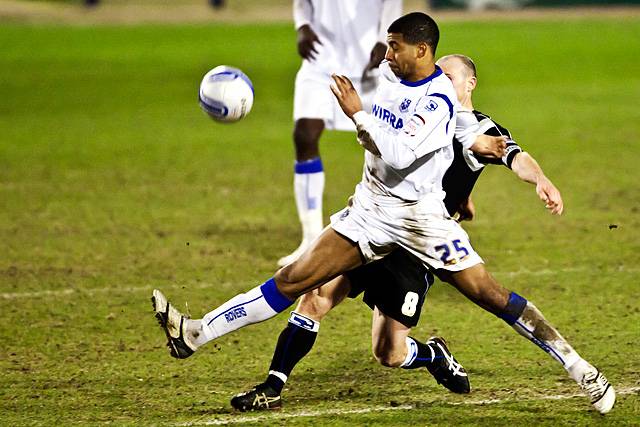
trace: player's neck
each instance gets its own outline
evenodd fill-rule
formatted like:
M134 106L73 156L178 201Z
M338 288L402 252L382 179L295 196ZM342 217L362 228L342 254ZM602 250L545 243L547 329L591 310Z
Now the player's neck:
M429 63L422 66L417 67L415 73L404 80L412 82L416 82L424 79L432 75L436 71L436 67L434 63Z

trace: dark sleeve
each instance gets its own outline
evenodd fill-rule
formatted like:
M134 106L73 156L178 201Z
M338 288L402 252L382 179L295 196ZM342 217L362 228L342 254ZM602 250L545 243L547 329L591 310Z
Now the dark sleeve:
M512 139L510 132L487 116L483 115L484 119L490 121L490 126L488 126L484 133L485 135L497 137L498 136L506 136L508 139L505 154L501 159L489 158L481 156L476 156L479 162L485 164L502 164L509 168L510 168L513 160L517 154L523 151L521 147Z

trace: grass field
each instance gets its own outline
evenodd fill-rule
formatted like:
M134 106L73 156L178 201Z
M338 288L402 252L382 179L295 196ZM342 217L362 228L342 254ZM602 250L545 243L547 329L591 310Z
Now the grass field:
M556 219L545 213L532 188L498 167L485 172L475 192L478 219L466 226L477 249L500 281L536 302L584 357L598 365L621 392L615 410L605 418L596 414L574 384L550 358L444 284L432 288L415 336L444 335L469 372L473 391L467 398L446 393L424 372L392 370L378 366L370 354L370 311L359 301L347 301L325 320L314 352L300 364L287 385L284 410L266 414L232 415L228 401L231 396L262 379L287 314L228 336L186 361L170 359L148 303L152 287L162 288L175 303L197 315L272 275L276 259L295 247L299 238L292 193L292 83L298 64L289 25L220 26L34 27L14 24L0 26L0 340L0 425L138 424L163 425L213 422L312 425L637 425L640 419L640 308L637 297L640 272L640 195L638 170L640 125L640 18L553 22L444 23L439 53L465 52L478 60L480 84L475 105L506 126L539 161L564 194L566 214ZM249 73L257 89L254 110L243 122L226 126L212 123L197 107L197 86L202 75L215 64L234 64ZM349 133L328 133L322 147L327 176L326 213L340 209L361 175L362 152Z

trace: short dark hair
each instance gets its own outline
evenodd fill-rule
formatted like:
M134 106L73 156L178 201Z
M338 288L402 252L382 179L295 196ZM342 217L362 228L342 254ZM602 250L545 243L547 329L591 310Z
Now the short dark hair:
M460 54L451 54L443 57L438 60L441 61L445 61L451 59L457 59L461 61L463 65L468 71L470 75L477 78L477 71L476 66L474 62L470 57Z
M390 33L399 33L403 35L403 39L408 43L414 45L424 41L431 49L434 57L439 40L439 30L435 21L427 14L420 12L412 12L397 19L390 25L387 31Z

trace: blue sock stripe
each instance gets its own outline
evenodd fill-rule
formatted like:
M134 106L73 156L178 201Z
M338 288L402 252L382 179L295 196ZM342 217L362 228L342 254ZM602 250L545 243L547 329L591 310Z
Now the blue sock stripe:
M442 359L445 357L443 356L436 356L432 358L416 358L415 361L428 361L426 362L433 361L438 359Z
M525 308L527 304L527 300L516 293L511 291L507 305L502 313L498 314L499 319L500 318L510 325L515 324L518 319L521 315Z
M279 291L273 278L271 278L259 287L266 301L272 309L278 313L280 313L293 304L294 300L293 302L286 297Z
M531 337L530 340L544 351L549 353L553 353L564 366L565 364L563 359L555 350L538 339L533 335L533 331L528 329L526 326L519 322L514 322L532 336Z
M261 295L249 301L244 302L236 305L230 308L219 314L210 320L207 324L208 325L209 325L219 317L241 306L248 304L264 297Z
M294 167L295 173L300 174L309 174L314 173L323 172L323 167L322 162L320 157L317 157L306 161L296 162Z

